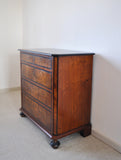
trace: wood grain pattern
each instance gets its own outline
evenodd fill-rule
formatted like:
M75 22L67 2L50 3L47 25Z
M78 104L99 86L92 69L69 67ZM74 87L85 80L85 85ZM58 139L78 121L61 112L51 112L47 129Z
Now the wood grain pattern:
M90 121L91 101L92 80L92 76L93 54L86 54L64 55L58 54L60 55L52 54L48 53L48 55L42 53L27 51L27 53L24 49L24 54L21 50L21 90L22 104L21 111L35 123L44 132L52 139L57 142L58 138L61 138L73 133L80 131L81 136L87 136L91 134L91 125Z
M43 67L50 69L52 68L52 57L45 57L40 55L38 56L39 55L34 55L23 53L21 55L21 60L26 63L31 63L31 64Z
M46 110L42 107L41 106L41 105L33 101L27 96L24 94L23 95L23 105L24 103L23 107L26 112L36 120L34 121L37 121L42 127L46 129L50 132L52 132L52 126L51 128L52 124L52 113Z
M75 129L86 124L90 123L90 115L91 97L91 93L92 73L92 56L68 56L62 57L63 56L59 57L59 68L58 91L59 89L58 96L58 134L61 134L70 130Z
M33 67L29 65L23 64L22 65L22 76L24 76L24 77L29 79L35 82L39 83L44 86L50 89L52 89L52 73L48 71Z
M22 82L22 90L31 96L38 100L44 105L45 105L50 108L52 108L52 93L48 92L49 91L44 90L41 88L31 83L30 82L23 79Z
M57 126L58 121L57 123L58 111L58 57L54 57L54 59L53 64L54 62L53 67L53 71L54 69L53 76L53 130L54 128L53 133L55 135L57 135L57 129L58 131Z
M21 60L24 61L31 63L35 62L34 61L34 59L32 55L26 54L21 54Z
M45 67L48 68L52 68L52 60L49 58L47 58L36 56L34 58L34 64L40 65Z

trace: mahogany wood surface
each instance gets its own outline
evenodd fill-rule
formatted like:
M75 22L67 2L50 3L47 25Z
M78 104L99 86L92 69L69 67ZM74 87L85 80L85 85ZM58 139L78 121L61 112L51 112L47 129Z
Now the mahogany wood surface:
M43 131L52 139L56 142L60 138L66 136L75 132L81 131L80 134L84 136L87 136L91 134L90 114L91 108L91 98L92 82L92 78L93 54L81 54L60 55L55 55L48 53L39 53L31 51L27 52L21 50L21 91L22 105L20 110L29 118Z
M92 60L93 56L87 55L85 56L69 56L59 57L59 63L58 61L59 67L58 71L59 69L58 86L58 134L61 134L68 131L90 123L90 112L91 98L91 94L92 74Z
M56 57L58 56L54 57L53 64L53 135L57 135L57 131L58 127L57 129L58 121L58 57Z

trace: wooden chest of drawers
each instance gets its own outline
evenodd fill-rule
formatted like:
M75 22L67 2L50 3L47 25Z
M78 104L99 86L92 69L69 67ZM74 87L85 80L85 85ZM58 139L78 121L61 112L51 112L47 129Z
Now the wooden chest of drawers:
M51 143L50 143L53 148L58 148L59 144L58 139L70 134L76 132L80 131L81 135L86 136L91 134L90 114L91 106L91 97L92 79L93 53L84 53L65 50L49 49L40 49L36 50L20 50L21 68L21 94L22 102L21 111L20 115L24 117L25 116L29 117L36 125L52 139Z

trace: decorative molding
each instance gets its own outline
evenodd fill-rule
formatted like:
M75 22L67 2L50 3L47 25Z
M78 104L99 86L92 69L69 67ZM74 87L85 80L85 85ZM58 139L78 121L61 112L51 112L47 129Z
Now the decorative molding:
M22 88L20 87L14 87L12 88L8 88L0 89L0 93L8 92L13 91L20 90Z
M92 130L92 135L106 144L112 147L112 148L120 153L121 153L121 145L119 144L118 144L112 140L101 134L94 130Z

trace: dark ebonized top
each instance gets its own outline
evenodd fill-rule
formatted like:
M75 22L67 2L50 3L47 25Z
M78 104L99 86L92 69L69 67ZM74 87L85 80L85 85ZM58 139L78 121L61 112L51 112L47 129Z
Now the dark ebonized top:
M57 56L72 55L94 55L94 53L91 53L79 51L75 51L63 49L59 49L49 48L39 48L37 49L19 49L19 51L27 53L31 53L40 54L51 56Z

